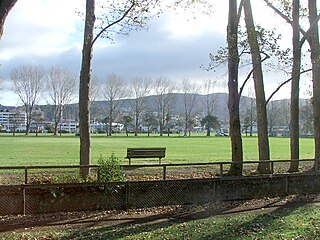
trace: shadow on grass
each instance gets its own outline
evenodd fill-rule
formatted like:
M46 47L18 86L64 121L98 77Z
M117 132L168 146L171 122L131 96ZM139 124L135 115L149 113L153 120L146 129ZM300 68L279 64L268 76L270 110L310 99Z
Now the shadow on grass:
M233 216L243 213L259 213L255 218L244 222L239 222L231 225L226 224L224 228L213 231L204 232L197 237L191 239L235 239L240 236L253 234L262 230L265 226L269 226L279 219L291 214L292 212L308 203L307 201L298 201L294 199L291 201L285 201L282 199L277 199L262 205L240 207L236 203L227 205L221 208L203 206L193 207L186 210L182 210L161 214L155 214L151 216L136 218L138 217L128 218L107 217L94 221L87 219L82 221L82 225L87 220L85 227L72 231L61 239L118 239L142 233L146 233L167 228L175 224L183 223L195 220L205 219L210 217ZM67 223L76 225L81 222L76 220L72 223ZM163 239L160 235L158 239ZM182 235L180 239L184 239Z

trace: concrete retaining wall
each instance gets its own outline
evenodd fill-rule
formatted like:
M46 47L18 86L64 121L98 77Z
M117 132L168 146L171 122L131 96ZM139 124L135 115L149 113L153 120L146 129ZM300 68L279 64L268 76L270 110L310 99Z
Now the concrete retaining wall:
M0 215L23 214L30 214L58 212L111 209L138 208L180 204L186 204L203 203L215 201L238 200L257 198L281 196L296 194L320 193L320 175L316 174L300 175L279 175L252 177L228 178L188 180L178 180L158 181L130 182L95 184L60 184L5 186L0 186Z

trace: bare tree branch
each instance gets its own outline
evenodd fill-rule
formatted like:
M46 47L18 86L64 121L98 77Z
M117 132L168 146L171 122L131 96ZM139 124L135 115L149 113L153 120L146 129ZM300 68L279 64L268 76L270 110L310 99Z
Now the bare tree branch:
M244 0L241 0L240 4L239 5L237 17L237 25L239 25L240 20L243 6L244 4Z
M135 1L132 1L132 3L129 8L125 11L121 18L120 18L112 23L103 28L97 35L93 40L91 44L91 49L92 47L95 42L106 30L119 23L128 15L135 5L136 4Z
M270 96L267 100L266 102L266 106L270 101L271 99L281 88L281 87L288 83L292 80L292 77L287 80L281 83L277 88ZM311 71L313 69L309 69L305 70L300 73L300 75Z
M304 33L302 38L301 39L298 47L300 47L301 48L304 43L308 38L311 34L314 28L319 21L320 19L320 15L317 15L317 17L314 21L310 27L307 31L307 32Z
M252 69L247 76L245 80L240 88L239 93L239 100L241 96L245 86L248 81L256 68L256 67ZM265 57L261 60L260 64L266 60L270 58L271 57L267 54L263 52L261 53L265 55Z
M268 6L272 9L279 15L288 23L291 25L293 24L291 19L287 16L284 14L278 9L268 0L264 0L264 1L267 5ZM300 31L304 36L306 32L301 28L300 27Z

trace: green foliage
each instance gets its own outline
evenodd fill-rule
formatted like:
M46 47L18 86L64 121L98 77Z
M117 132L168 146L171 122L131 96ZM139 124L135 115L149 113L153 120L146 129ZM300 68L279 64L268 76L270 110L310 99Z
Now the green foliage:
M208 115L206 116L201 120L201 124L206 126L206 128L218 128L220 127L220 123L217 117L212 115Z
M28 183L37 184L49 184L53 183L57 184L68 183L76 183L93 182L93 178L90 176L86 178L84 178L79 175L75 173L71 174L60 172L59 174L55 173L43 173L34 175L28 179Z
M101 155L98 161L99 168L98 169L98 181L101 182L118 181L122 181L125 179L124 176L124 172L122 167L120 166L121 162L118 158L114 156L113 152L110 157L106 158Z

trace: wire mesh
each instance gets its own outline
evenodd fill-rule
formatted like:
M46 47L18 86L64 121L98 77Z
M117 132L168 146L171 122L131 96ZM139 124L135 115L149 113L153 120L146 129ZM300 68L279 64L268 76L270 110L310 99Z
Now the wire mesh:
M101 183L97 183L97 168L91 168L90 179L79 183L79 168L73 167L69 168L65 167L61 168L57 167L37 168L0 169L0 215L45 213L61 211L75 211L109 209L140 208L171 205L242 199L269 197L290 194L318 193L320 188L320 172L310 171L313 167L314 161L299 161L299 173L289 174L290 162L282 161L269 162L273 174L256 174L257 163L244 163L243 176L235 177L226 175L231 164L194 164L187 165L177 164L145 166L141 165L125 167L126 181ZM74 183L70 180L74 178Z
M23 192L21 188L19 187L14 186L6 187L1 186L0 189L0 215L6 215L19 214L23 213Z

